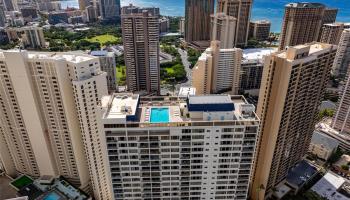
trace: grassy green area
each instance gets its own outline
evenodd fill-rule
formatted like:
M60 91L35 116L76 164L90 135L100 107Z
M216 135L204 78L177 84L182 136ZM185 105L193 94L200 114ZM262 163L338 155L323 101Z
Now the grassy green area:
M12 185L19 190L20 189L25 186L29 184L33 183L33 180L29 177L24 175L15 180L11 182L11 186Z
M126 66L117 66L116 76L118 83L119 86L122 86L126 84Z
M165 68L165 69L168 75L169 74L173 74L174 73L174 69L172 68Z
M100 35L92 37L93 38L86 39L87 41L92 42L97 42L101 44L102 45L104 45L110 43L114 44L117 43L121 43L121 38L111 35L107 34L103 34L105 35Z

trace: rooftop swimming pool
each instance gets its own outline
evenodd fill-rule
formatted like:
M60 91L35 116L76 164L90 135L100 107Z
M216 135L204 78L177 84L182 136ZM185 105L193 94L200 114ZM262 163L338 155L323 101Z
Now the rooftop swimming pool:
M43 198L43 200L59 200L61 198L60 195L59 196L56 192L52 192L50 193Z
M153 123L168 123L169 121L169 108L151 108L150 122Z

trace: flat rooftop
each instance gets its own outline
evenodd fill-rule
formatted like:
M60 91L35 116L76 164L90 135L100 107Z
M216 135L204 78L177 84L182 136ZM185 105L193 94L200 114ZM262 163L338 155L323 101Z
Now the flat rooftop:
M209 122L232 121L257 121L259 120L255 113L255 107L252 105L247 103L243 96L217 95L199 96L190 96L186 98L180 97L141 97L136 94L127 93L123 94L116 94L103 97L100 105L103 111L102 118L105 124L131 124L133 123L152 124L156 123L161 124L188 122Z
M317 172L318 171L317 168L310 164L304 160L303 160L298 163L292 168L290 169L286 178L287 182L292 186L299 188L312 178Z
M31 59L44 59L42 60L48 59L59 60L64 59L67 61L74 63L78 63L91 60L96 58L96 57L82 53L72 52L59 52L55 53L51 52L38 52L26 51L28 54L28 58ZM20 52L20 50L16 49L12 49L14 50L0 51L0 57L4 58L4 52Z
M196 91L196 88L192 87L181 87L179 92L178 95L180 97L186 97L190 95L195 95Z
M244 49L243 52L243 58L242 62L244 62L246 60L262 60L264 56L270 55L278 50L277 48L253 48L249 49Z
M325 7L325 5L320 3L314 3L303 2L299 3L290 3L286 4L286 7L301 8L320 8Z
M311 43L305 44L288 47L288 49L283 51L276 52L276 53L278 57L287 59L291 61L300 60L305 59L303 58L309 57L313 55L318 55L324 53L324 51L328 50L332 48L336 49L336 45L329 44L317 42L313 42ZM308 52L308 56L296 59L297 58L295 58L297 54L306 53L304 52Z
M315 192L321 196L328 199L329 200L349 200L349 198L342 194L338 192L338 189L346 182L345 178L342 177L332 172L329 172L310 189Z

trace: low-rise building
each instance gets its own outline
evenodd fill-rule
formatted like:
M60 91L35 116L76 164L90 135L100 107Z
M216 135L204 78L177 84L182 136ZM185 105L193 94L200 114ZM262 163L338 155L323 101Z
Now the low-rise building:
M81 190L75 187L62 177L61 176L57 177L50 176L44 175L39 178L34 180L30 177L23 175L12 181L10 185L17 190L17 196L22 197L26 197L30 200L46 200L50 199L69 200L91 200L90 196Z
M341 173L345 176L350 176L350 170L349 172L350 164L350 155L344 154L343 154L337 162L333 164L333 166L335 170Z
M329 172L310 189L315 192L322 197L328 200L349 200L349 196L347 196L340 192L341 189L349 184L347 180L344 178L332 172Z
M60 23L68 23L68 13L64 11L58 11L56 12L50 12L48 16L48 22L53 25Z
M324 160L328 160L331 155L335 152L339 144L340 143L336 140L318 131L314 131L309 148L309 153L310 153L317 156L317 157L322 159Z
M321 122L316 125L316 130L338 141L339 143L339 147L345 151L350 151L350 136L347 134L341 133L330 126L330 122Z

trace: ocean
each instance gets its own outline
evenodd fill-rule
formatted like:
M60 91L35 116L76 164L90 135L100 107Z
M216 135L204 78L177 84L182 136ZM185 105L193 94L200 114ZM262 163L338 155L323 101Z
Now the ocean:
M252 15L252 20L259 20L263 19L270 20L272 24L271 31L276 32L280 32L281 27L283 18L284 10L284 5L291 2L296 2L292 0L254 0ZM131 3L137 6L141 6L146 7L150 6L153 7L159 7L162 15L173 16L184 16L184 0L121 0L122 7ZM337 17L337 21L342 22L350 22L350 0L311 0L309 1L322 3L330 7L334 7L339 8L338 16ZM78 4L77 0L70 0L66 1L61 1L62 8L70 7L74 7L78 8Z

